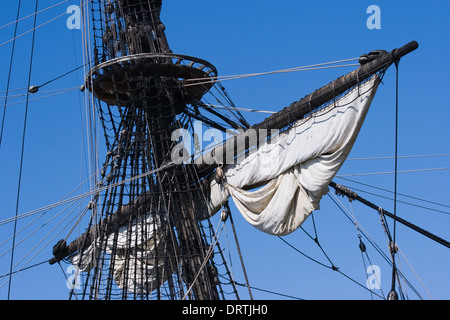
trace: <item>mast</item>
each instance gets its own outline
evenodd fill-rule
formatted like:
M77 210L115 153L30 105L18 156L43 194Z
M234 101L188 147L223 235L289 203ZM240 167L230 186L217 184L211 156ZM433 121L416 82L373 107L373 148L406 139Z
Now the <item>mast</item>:
M201 59L172 53L164 32L165 28L160 19L162 0L109 0L91 2L95 66L86 74L86 86L95 97L106 140L108 151L100 175L101 180L97 187L111 186L104 194L97 194L88 206L92 211L92 219L88 231L68 245L62 240L55 246L53 264L77 252L78 267L88 273L82 298L101 299L219 299L219 277L216 265L208 252L213 238L212 226L202 223L198 217L205 208L203 192L196 182L198 178L195 168L180 165L167 170L160 169L170 160L173 143L170 136L174 130L189 125L189 117L183 117L187 103L200 98L210 89L211 85L192 85L186 89L182 84L189 79L209 79L216 76L217 72L213 65ZM119 182L134 177L138 177L126 183ZM82 266L85 259L89 260L88 266ZM222 260L219 265L227 265Z

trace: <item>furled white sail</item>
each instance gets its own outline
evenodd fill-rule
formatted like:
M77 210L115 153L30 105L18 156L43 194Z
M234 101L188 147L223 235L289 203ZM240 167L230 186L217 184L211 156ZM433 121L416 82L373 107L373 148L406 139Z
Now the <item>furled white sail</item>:
M319 209L319 201L328 191L328 186L349 154L357 137L380 81L376 75L367 81L358 85L328 106L295 123L289 128L256 149L241 161L233 164L225 164L223 168L224 176L223 180L211 179L209 187L208 208L210 216L215 214L230 195L240 212L249 223L264 232L275 235L286 235L297 229L313 211ZM249 190L263 184L259 189Z
M87 248L83 251L78 253L70 258L72 264L78 267L80 271L88 271L97 265L100 255L103 250L112 256L110 262L114 279L119 288L124 288L130 291L143 294L150 292L166 281L170 274L165 274L167 268L159 268L168 261L157 257L168 251L174 252L172 248L174 244L167 240L163 235L161 223L156 215L150 214L139 219L134 219L130 227L126 225L119 228L118 232L111 233L103 243L100 237ZM176 266L176 262L172 261L171 265Z

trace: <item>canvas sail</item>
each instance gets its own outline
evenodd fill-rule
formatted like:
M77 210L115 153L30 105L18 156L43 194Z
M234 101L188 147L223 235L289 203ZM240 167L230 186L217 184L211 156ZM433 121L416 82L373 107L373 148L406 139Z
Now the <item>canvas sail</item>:
M264 232L274 235L286 235L296 230L314 210L318 210L321 198L328 192L328 185L336 174L349 154L361 128L380 81L379 76L374 74L368 81L356 86L344 95L325 107L305 118L295 122L292 126L250 152L244 159L232 164L225 164L223 168L223 180L211 178L209 184L208 210L210 215L214 215L228 198L231 197L242 215L249 223ZM249 190L257 186L257 190Z
M171 242L166 239L161 229L163 228L159 216L152 214L148 214L138 219L133 219L130 226L126 225L119 228L117 232L113 232L105 239L99 237L89 246L84 250L70 257L70 260L73 265L77 266L80 271L88 272L95 267L103 251L112 256L110 264L113 273L113 277L118 287L135 293L144 294L151 292L164 282L170 275L162 266L166 261L160 257L168 251L172 252L170 264L176 269L175 253L176 243Z

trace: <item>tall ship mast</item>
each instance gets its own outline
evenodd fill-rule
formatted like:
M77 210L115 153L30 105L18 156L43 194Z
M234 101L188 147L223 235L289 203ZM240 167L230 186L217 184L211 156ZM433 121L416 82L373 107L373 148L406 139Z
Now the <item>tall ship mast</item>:
M167 299L184 298L204 300L219 299L220 292L217 266L210 258L209 246L214 242L212 225L200 222L206 206L197 171L191 166L179 165L166 170L159 170L170 162L175 143L171 139L174 130L192 126L186 104L191 102L194 106L211 85L190 86L187 90L182 84L190 79L209 79L216 75L215 68L207 62L196 58L173 54L169 47L160 18L162 1L119 0L93 2L91 6L93 19L94 45L94 65L86 77L86 86L96 98L95 106L99 108L108 148L107 157L102 166L99 187L108 186L108 190L103 194L97 194L91 203L95 218L85 234L68 247L55 247L55 257L61 258L76 251L82 253L77 257L80 270L90 272L82 298L101 299L138 297L153 299ZM129 183L119 183L124 179L131 179Z

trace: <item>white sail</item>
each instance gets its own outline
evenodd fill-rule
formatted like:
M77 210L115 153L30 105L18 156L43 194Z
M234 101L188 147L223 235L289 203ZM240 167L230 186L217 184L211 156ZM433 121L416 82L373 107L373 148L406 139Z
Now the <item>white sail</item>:
M165 268L160 268L166 261L158 257L165 253L174 251L173 247L174 243L168 243L161 229L162 227L158 217L153 214L149 214L139 219L134 219L130 227L126 225L119 228L118 232L111 233L103 243L100 236L88 247L83 251L79 252L70 258L71 263L76 266L81 271L88 271L96 266L103 250L112 256L110 263L113 270L113 276L115 281L119 288L125 288L129 291L144 294L150 292L166 281L170 274L164 274ZM171 264L176 268L176 262L172 260ZM175 260L174 253L171 259Z
M264 232L275 235L286 235L297 229L314 210L318 210L321 198L328 192L328 186L349 154L357 137L380 81L376 75L359 85L326 107L304 119L297 121L288 129L253 151L241 161L223 166L224 178L222 182L211 178L209 183L210 191L208 199L209 215L215 214L230 195L240 212L249 223ZM260 185L265 184L252 192L248 190Z

